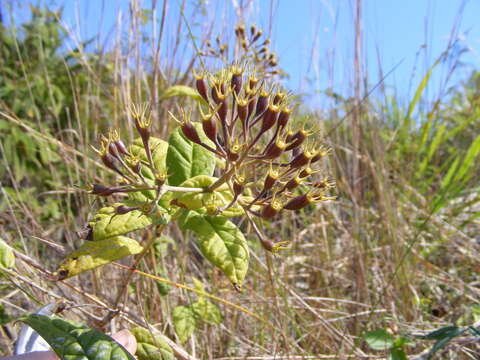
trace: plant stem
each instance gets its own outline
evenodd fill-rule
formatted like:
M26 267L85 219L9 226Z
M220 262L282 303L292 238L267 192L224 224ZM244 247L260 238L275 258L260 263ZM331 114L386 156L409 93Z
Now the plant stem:
M206 192L208 191L204 188L184 187L175 186L163 185L162 188L166 190L164 191L181 192L186 192L199 193Z

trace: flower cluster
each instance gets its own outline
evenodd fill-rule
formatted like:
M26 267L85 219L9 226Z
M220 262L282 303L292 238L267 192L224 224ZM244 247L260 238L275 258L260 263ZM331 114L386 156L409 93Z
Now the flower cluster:
M278 67L278 59L276 54L270 50L270 40L266 38L262 30L257 28L255 25L251 25L249 29L245 29L245 25L241 24L235 27L235 46L233 58L245 61L247 60L254 64L257 69L266 75L277 75L283 73ZM229 61L229 50L228 43L222 43L221 37L217 35L214 46L210 40L206 40L206 49L200 55L222 59L225 63Z
M317 144L313 138L313 132L302 127L295 129L290 124L291 115L294 108L290 96L275 85L269 85L244 68L235 65L214 75L208 74L196 74L196 87L206 104L200 107L201 124L204 132L214 145L213 147L202 142L195 127L192 123L189 115L184 114L180 125L184 135L193 142L204 147L225 161L225 168L221 177L207 190L211 191L227 182L238 200L243 193L252 197L249 202L240 204L246 211L266 219L272 218L282 210L299 210L311 204L332 199L327 192L335 185L326 177L315 180L313 176L320 172L315 168L330 151L326 148Z
M265 219L272 219L283 211L297 211L312 204L333 199L329 194L334 185L333 181L321 175L320 164L329 153L328 149L316 142L314 132L302 126L295 127L291 114L295 107L292 103L292 96L275 84L268 84L266 80L246 66L236 64L215 74L204 72L195 74L195 86L202 99L197 118L183 109L178 116L171 114L180 124L181 131L187 139L211 152L219 160L215 176L209 185L195 188L169 185L167 173L171 170L166 166L160 171L156 159L161 152L158 148L162 143L169 147L164 141L150 137L151 117L147 106L140 107L132 106L130 112L139 135L135 146L126 147L115 132L110 132L108 136L103 138L101 148L97 151L105 166L121 176L122 182L116 186L93 185L91 193L100 196L108 196L119 193L130 194L135 192L144 194L141 201L131 205L116 206L118 216L138 209L144 214L153 214L161 201L163 195L169 192L189 192L200 195L202 199L215 199L215 192L229 190L228 202L218 205L214 200L212 204L201 201L208 215L226 215L228 210L238 209L251 220L255 216ZM255 229L264 247L269 250L277 250L281 246L266 239L256 227ZM172 200L167 206L183 206L178 196Z

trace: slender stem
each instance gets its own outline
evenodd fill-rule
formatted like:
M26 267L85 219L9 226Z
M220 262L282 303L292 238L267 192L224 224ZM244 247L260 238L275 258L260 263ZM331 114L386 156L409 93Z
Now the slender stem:
M165 191L180 192L188 192L197 193L208 192L208 189L202 188L186 187L172 186L163 184L163 189L165 189Z
M142 140L147 157L152 173L155 174L155 167L153 161L152 155L150 147L149 140L145 140L142 136Z
M197 144L199 145L211 152L212 152L217 155L223 157L223 153L222 155L220 152L206 144L205 144L202 142Z

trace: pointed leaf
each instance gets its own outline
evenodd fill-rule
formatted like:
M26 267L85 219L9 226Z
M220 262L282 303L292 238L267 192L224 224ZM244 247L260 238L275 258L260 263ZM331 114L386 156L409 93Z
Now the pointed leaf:
M107 239L128 233L132 231L142 229L152 224L152 220L151 217L144 215L140 210L135 210L122 215L115 215L115 208L121 204L119 203L112 206L101 208L88 225L93 229L93 240L96 241Z
M215 304L205 299L201 299L191 304L191 307L197 317L208 323L212 323L217 325L221 323L223 319L223 317L218 306Z
M160 336L154 336L147 328L137 327L131 330L137 341L137 348L136 357L140 360L174 360L175 357L171 348Z
M413 114L414 110L416 106L420 100L427 85L434 69L440 62L441 58L438 58L434 63L427 71L417 88L414 96L408 107L407 112L404 119L404 123L402 129L401 128L402 139L404 139L410 127L411 118Z
M8 269L8 268L12 268L15 264L15 257L13 252L9 245L2 239L0 237L0 268L2 267Z
M121 236L99 241L86 241L79 249L72 252L68 256L58 268L58 272L63 280L63 278L71 277L83 272L112 262L127 256L140 253L143 249L141 245L135 240L122 236Z
M186 96L190 97L199 102L203 104L206 104L205 100L204 100L198 92L198 91L191 87L183 85L176 85L172 86L167 89L161 94L160 99L161 100L177 96Z
M430 340L441 340L445 338L451 338L456 336L462 333L464 331L463 330L456 326L447 326L431 332L425 335L417 335L416 337L421 339Z
M62 360L66 359L71 360L136 360L133 356L126 351L123 347L108 336L96 330L77 323L59 318L33 314L20 319L27 324L42 336L55 352Z
M183 306L176 306L173 311L173 323L175 328L175 332L176 332L181 342L183 343L188 339L195 329L196 325L196 320L194 312L191 307Z
M197 144L193 143L184 136L180 128L177 128L172 134L169 139L169 145L166 158L169 176L168 181L170 185L178 186L186 180L198 175L205 175L212 176L215 165L215 156L209 151ZM195 124L199 136L204 143L210 146L215 145L207 138L199 124Z
M240 287L248 271L249 251L248 246L244 236L235 224L222 217L215 217L195 215L189 218L184 226L197 234L199 238L199 246L204 256L212 263L225 273L232 283Z

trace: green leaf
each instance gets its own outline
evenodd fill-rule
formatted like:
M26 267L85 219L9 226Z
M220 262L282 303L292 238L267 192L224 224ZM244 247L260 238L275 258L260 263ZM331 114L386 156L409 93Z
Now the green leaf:
M122 215L115 215L115 208L118 206L123 204L117 203L112 206L101 208L90 223L89 221L89 225L93 230L93 240L96 241L103 240L121 235L123 235L132 231L142 229L152 224L152 218L143 214L140 210L135 210Z
M156 281L156 285L159 292L161 296L167 296L171 289L171 286L167 283L159 281ZM168 273L165 269L162 264L157 264L156 269L156 275L164 278L168 277Z
M460 327L454 326L447 326L431 332L425 335L416 335L417 338L427 340L441 340L445 338L449 338L454 337L462 333L464 331L459 328Z
M169 138L169 145L167 153L168 175L169 173L168 183L174 186L178 186L186 180L198 175L205 175L212 176L215 165L215 156L209 151L197 144L193 143L184 136L180 128L176 128ZM199 136L204 143L210 146L215 146L206 136L203 131L200 124L195 124Z
M434 63L428 70L422 79L416 90L413 98L408 107L407 112L404 119L404 123L401 132L401 139L405 139L405 137L410 127L410 124L413 113L416 106L420 100L427 85L434 69L440 62L442 58L438 58Z
M15 257L13 252L9 245L2 239L0 237L0 268L2 267L7 269L12 268L15 264Z
M123 347L108 336L96 330L77 323L59 318L32 314L20 319L36 331L51 347L58 356L63 360L136 360L133 356L126 351Z
M471 168L474 163L475 165L477 157L480 153L480 136L478 136L472 143L467 152L464 158L461 166L456 174L454 181L461 181L467 174Z
M403 349L395 347L390 350L390 353L388 357L388 360L408 360L408 359Z
M196 321L195 314L192 308L188 306L176 306L173 311L173 322L175 330L181 342L183 343L188 339L195 329L196 325Z
M215 211L231 203L234 196L229 187L226 183L218 187L212 192L204 192L200 193L188 192L174 192L171 199L174 200L181 206L190 210L198 210L207 207L212 207ZM218 180L218 178L205 175L198 175L180 184L181 187L192 188L207 188ZM236 204L217 215L228 217L240 216L244 214L244 212L241 206Z
M417 336L416 337L421 339L430 340L436 340L436 341L427 355L427 359L429 359L438 351L444 347L454 338L464 333L466 330L460 328L456 326L448 326L443 328L436 330L425 335Z
M203 104L206 104L205 100L200 95L197 90L196 90L191 87L183 85L175 85L171 87L170 87L163 92L160 96L160 100L162 100L173 97L178 96L186 96L190 97L199 102Z
M371 349L376 350L386 350L391 348L394 343L394 337L384 329L379 329L371 331L364 334L363 338L367 343Z
M99 241L87 241L78 249L69 254L59 267L58 272L62 279L65 278L74 276L83 272L112 262L127 256L140 253L143 249L141 245L135 240L122 236L121 236Z
M166 160L168 148L168 143L160 138L150 137L149 141L150 151L151 149L153 163L157 172L162 173L166 173L167 166L166 165ZM143 143L141 138L136 138L133 143L129 148L130 153L134 156L137 157L146 162L149 162L144 148ZM142 167L149 171L148 172L143 175L150 179L153 179L151 172L147 167Z
M171 348L160 336L153 336L151 332L147 329L141 327L137 327L131 330L137 341L137 348L136 357L140 360L174 360L175 357Z
M205 299L201 299L191 304L191 307L195 315L204 321L208 323L212 323L217 325L221 323L223 319L223 317L217 305Z
M184 226L197 234L199 238L199 247L205 257L212 263L225 273L232 283L240 287L246 275L248 269L249 255L249 251L247 243L244 236L235 224L222 217L215 217L195 215L187 219Z

